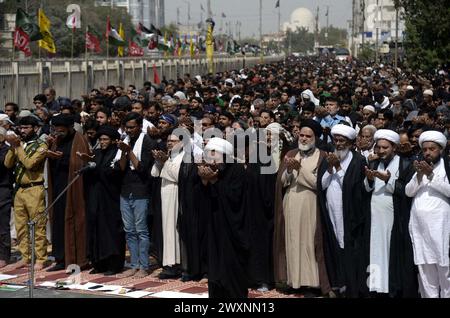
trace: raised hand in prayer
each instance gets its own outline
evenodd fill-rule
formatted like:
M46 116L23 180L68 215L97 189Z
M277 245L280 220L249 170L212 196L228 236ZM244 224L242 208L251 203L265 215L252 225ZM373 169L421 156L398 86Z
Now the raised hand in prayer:
M298 171L301 167L301 159L300 161L295 159L296 158L287 158L285 159L287 167L289 173L292 173L293 170L297 170Z
M328 168L328 172L331 174L332 173L332 169L333 167L336 168L337 171L339 171L341 167L340 165L340 161L338 157L333 153L328 153L327 157L326 158L327 161L329 166Z
M429 176L433 173L433 166L429 164L425 161L420 161L419 163L421 170L424 175Z
M90 156L89 154L77 152L76 153L79 158L85 162L93 161L95 157L95 155Z
M21 140L18 136L13 134L14 135L7 135L5 138L5 140L9 143L12 148L16 148L20 146L21 142Z
M207 185L209 182L213 184L217 182L218 178L218 171L212 171L214 170L210 167L206 165L199 165L198 168L198 174L200 177L204 185Z
M128 153L130 150L131 152L131 146L127 144L122 141L120 141L117 143L117 147L123 152Z
M157 161L162 164L163 164L167 161L169 157L167 153L163 151L159 150L154 150L153 149L152 154L156 161Z
M374 170L370 170L366 165L365 170L365 174L368 179L368 180L373 181L374 181L375 176L375 172Z
M379 179L385 182L388 182L391 176L391 174L389 170L384 171L386 172L376 171L374 171L374 176Z
M417 174L417 178L420 183L422 180L422 178L424 174L422 170L422 167L419 161L415 160L417 161L414 161L413 165L415 170L416 170Z
M56 160L61 159L63 155L63 152L59 151L55 151L47 150L47 158L53 159Z
M315 111L315 115L319 118L323 118L327 116L328 114L327 110L325 109L327 108L320 106L322 107L317 107Z

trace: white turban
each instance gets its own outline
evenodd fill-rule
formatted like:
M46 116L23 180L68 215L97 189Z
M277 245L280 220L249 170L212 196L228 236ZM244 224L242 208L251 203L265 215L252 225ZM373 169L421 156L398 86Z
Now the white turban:
M349 126L342 124L336 124L331 130L331 134L334 138L335 135L340 135L345 137L350 140L355 140L357 133L355 129Z
M442 147L444 149L446 148L447 144L447 139L444 134L438 131L426 131L421 134L419 140L419 144L422 149L423 142L432 142L436 143Z
M429 89L428 89L424 91L423 94L424 95L434 96L433 95L433 91Z
M380 129L375 133L374 138L375 142L376 142L381 139L384 139L389 141L395 144L399 144L400 142L400 135L392 130L386 129Z
M304 91L301 94L303 98L307 98L315 104L315 106L319 106L320 102L320 100L316 98L311 90L308 89Z
M229 156L233 155L233 147L231 143L224 139L215 137L215 138L210 139L205 148L205 151L213 151L213 150L218 152Z
M368 105L364 107L363 110L368 110L374 113L376 113L376 111L375 107L371 105Z

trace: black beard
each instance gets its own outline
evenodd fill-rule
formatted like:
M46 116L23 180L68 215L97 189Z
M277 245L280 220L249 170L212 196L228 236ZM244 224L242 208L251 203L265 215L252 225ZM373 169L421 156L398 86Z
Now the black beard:
M28 142L36 138L38 136L36 135L38 134L34 133L32 134L31 134L27 136L22 136L22 140L25 142Z
M423 159L429 164L436 165L441 160L441 156L439 156L435 159L433 160L427 159Z

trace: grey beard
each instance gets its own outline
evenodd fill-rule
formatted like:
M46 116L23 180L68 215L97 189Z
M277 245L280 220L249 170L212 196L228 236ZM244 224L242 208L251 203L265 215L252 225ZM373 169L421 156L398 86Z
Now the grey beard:
M335 154L341 162L346 156L347 156L350 150L351 149L347 149L343 150L335 150Z
M315 143L311 143L311 144L304 145L300 143L298 145L299 150L304 152L308 152L309 151L315 147Z

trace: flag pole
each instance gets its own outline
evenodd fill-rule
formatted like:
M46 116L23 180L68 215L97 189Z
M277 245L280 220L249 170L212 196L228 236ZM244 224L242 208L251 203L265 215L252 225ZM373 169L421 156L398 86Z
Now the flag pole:
M74 55L74 40L75 26L73 26L72 31L71 47L71 63L73 63Z
M87 64L88 61L88 48L87 44L88 30L88 26L86 26L85 41L85 58Z
M40 4L40 9L38 9L38 22L39 30L41 26L40 15L42 8L42 1ZM38 58L40 62L41 59L41 50L40 41L42 40L39 40L38 43Z

